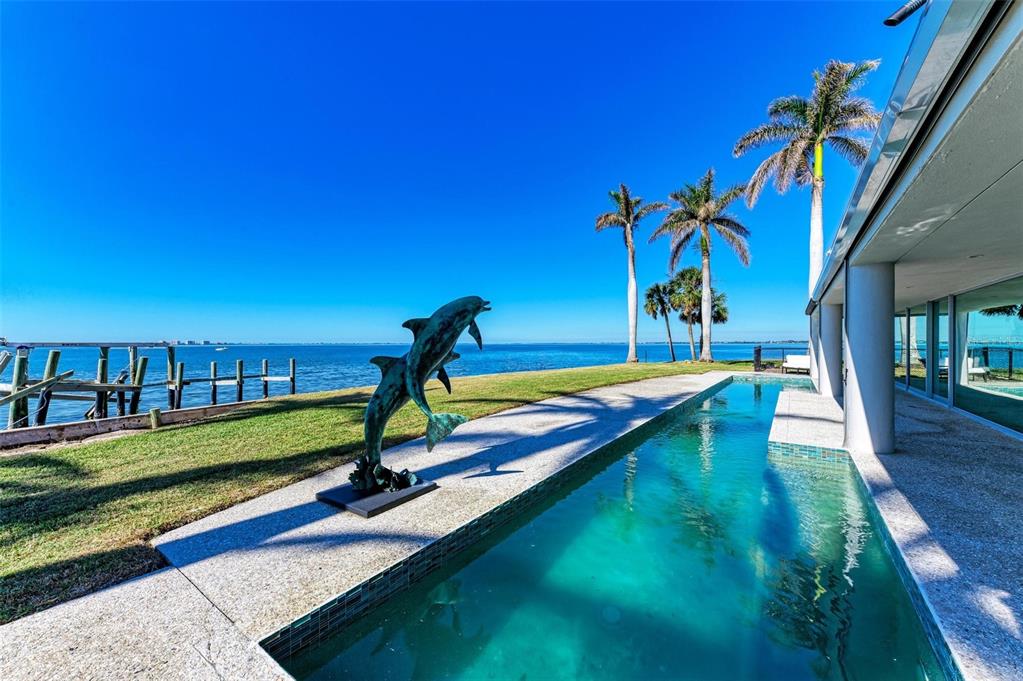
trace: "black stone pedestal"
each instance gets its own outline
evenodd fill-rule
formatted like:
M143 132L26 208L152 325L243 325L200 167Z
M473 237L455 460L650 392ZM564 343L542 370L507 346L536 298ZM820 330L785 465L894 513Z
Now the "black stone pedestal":
M437 488L437 483L430 481L421 481L416 484L404 489L392 492L387 491L368 495L354 489L351 484L347 484L328 489L317 493L315 498L319 501L330 504L357 514L365 518L369 518L391 509Z

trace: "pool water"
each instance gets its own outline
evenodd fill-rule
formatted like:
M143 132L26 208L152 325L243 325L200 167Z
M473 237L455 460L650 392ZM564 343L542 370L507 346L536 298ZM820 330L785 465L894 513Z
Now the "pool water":
M786 386L733 383L692 410L671 412L641 437L627 437L599 456L605 466L586 472L578 483L457 561L364 617L333 639L283 662L287 671L302 679L507 679L517 681L549 679L944 679L908 597L870 519L850 467L767 455L767 440L777 395Z

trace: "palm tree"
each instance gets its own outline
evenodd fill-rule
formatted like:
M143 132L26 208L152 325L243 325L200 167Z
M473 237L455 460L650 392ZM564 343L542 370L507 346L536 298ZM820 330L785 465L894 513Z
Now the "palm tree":
M671 300L673 308L679 312L679 319L688 326L689 342L692 360L696 360L696 348L693 335L693 325L702 323L702 297L701 274L700 269L695 267L688 267L677 272L670 283L672 294ZM729 316L726 294L718 292L712 288L711 324L718 324L727 323ZM703 346L701 338L701 352Z
M698 267L686 267L676 273L670 283L672 294L671 302L673 309L679 312L679 319L687 326L691 356L694 362L697 358L693 332L693 325L699 323L701 304L701 273Z
M1015 316L1022 320L1023 320L1023 304L1011 304L1007 305L994 307L980 310L980 313L986 316L1006 316L1010 317Z
M827 144L853 165L860 165L868 155L868 141L852 135L859 130L874 131L881 119L869 99L852 95L863 83L867 74L878 67L880 60L863 61L857 64L832 60L827 63L822 72L813 72L815 84L810 97L788 96L777 99L768 106L769 121L746 133L735 144L733 154L737 158L750 150L779 141L783 146L764 160L755 171L747 186L747 204L753 208L766 182L773 176L778 193L785 193L793 181L799 186L812 185L811 199L809 288L811 296L823 266L823 147Z
M644 307L645 312L655 320L661 315L664 319L666 327L668 345L670 353L670 362L676 361L670 326L669 313L673 308L671 300L672 291L670 282L666 284L656 283L647 288Z
M671 235L671 248L669 260L669 271L673 271L677 265L683 251L697 236L701 259L701 344L700 361L713 361L711 350L712 296L710 256L712 231L717 234L730 246L744 266L749 265L749 253L747 239L750 231L739 222L737 218L727 212L728 206L746 191L744 185L735 185L717 194L714 183L715 172L711 167L696 185L688 185L669 195L676 205L668 214L662 223L650 238L651 242L662 236Z
M598 232L611 227L617 227L623 230L624 241L628 254L628 290L629 342L627 362L638 362L636 350L638 315L638 290L636 285L634 230L642 219L655 212L667 209L667 205L662 202L655 202L644 206L642 198L632 197L629 188L621 183L618 191L610 190L608 194L616 206L616 210L602 214L596 218L595 227Z

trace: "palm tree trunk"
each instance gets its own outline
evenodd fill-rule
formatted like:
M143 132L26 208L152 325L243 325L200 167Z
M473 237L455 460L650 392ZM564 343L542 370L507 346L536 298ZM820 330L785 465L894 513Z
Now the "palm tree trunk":
M631 238L627 238L628 260L628 307L629 329L629 340L627 362L632 363L638 362L636 346L637 342L638 308L638 291L636 279L634 245Z
M812 184L810 232L809 243L809 296L812 297L814 289L823 267L823 188L824 184L823 173L823 147L820 143L815 148L814 177Z
M712 304L711 272L710 263L710 235L705 225L701 229L702 290L701 307L701 342L700 361L713 362L711 350Z
M693 323L690 321L687 322L689 341L691 356L691 360L695 362L697 358L693 330Z
M674 350L670 326L670 320L666 310L664 310L663 316L666 324L667 340L669 348L670 356L670 361L675 363L676 359L675 352Z

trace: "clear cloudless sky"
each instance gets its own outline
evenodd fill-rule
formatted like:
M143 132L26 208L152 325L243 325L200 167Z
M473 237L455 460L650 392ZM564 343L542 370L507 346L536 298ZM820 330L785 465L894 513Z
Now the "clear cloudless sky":
M606 192L622 181L647 200L659 199L714 166L723 185L746 180L766 151L736 160L729 153L739 135L766 119L766 105L777 96L810 93L812 71L829 60L883 59L863 92L884 107L918 20L888 29L880 22L899 2L884 3L476 4L4 3L0 6L0 288L0 334L12 340L133 340L202 338L243 341L406 341L403 319L425 315L454 296L477 294L494 301L483 326L488 342L626 340L626 253L619 232L594 233L594 216L612 207ZM731 322L715 329L715 340L804 339L809 193L795 188L783 197L768 189L755 210L735 210L751 231L752 265L744 269L722 243L713 252L715 286L728 294ZM832 153L826 156L825 239L830 243L858 173ZM640 290L665 276L668 242L645 243L657 218L639 228L638 275ZM662 341L664 323L641 316L640 341Z

